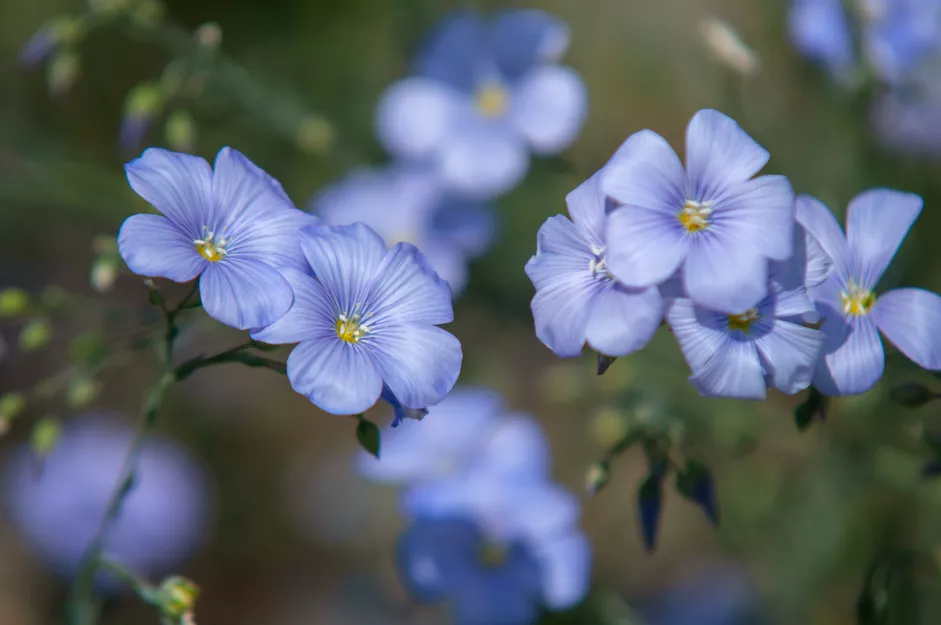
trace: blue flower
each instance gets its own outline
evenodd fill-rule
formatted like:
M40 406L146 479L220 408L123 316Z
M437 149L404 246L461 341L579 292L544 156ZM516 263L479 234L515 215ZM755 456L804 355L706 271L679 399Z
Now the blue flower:
M769 261L783 261L791 256L795 200L788 180L782 176L752 177L764 166L770 155L727 116L712 110L702 110L693 117L687 129L686 170L666 140L648 129L634 134L625 142L602 172L601 189L621 206L609 213L607 232L607 270L623 285L640 288L662 284L679 270L683 289L697 305L719 312L738 314L750 309L767 296Z
M797 203L797 219L818 241L833 261L833 267L827 280L810 292L824 321L821 329L825 336L823 352L813 379L813 385L826 395L850 395L866 392L881 378L884 368L884 352L879 330L903 353L921 367L932 370L941 370L941 336L937 331L941 324L941 297L929 291L913 288L894 289L877 296L874 289L924 205L918 195L883 189L874 189L862 193L852 200L847 211L847 236L825 205L810 196L799 196Z
M428 409L428 415L420 421L404 421L394 428L387 429L382 435L382 453L379 459L365 452L360 452L357 460L361 472L371 480L409 485L442 481L471 472L482 472L517 479L546 475L548 471L548 445L538 423L529 415L514 413L508 414L501 397L492 390L468 387L455 389L440 403Z
M455 622L464 625L525 625L534 621L541 605L554 609L566 609L581 601L587 592L590 578L591 556L588 541L578 528L579 505L577 499L561 487L546 481L501 482L478 474L423 490L421 494L420 512L400 540L397 555L398 567L411 593L422 602L436 602L447 599L452 603Z
M558 355L565 357L578 356L586 342L595 350L608 356L624 356L645 346L659 327L663 313L660 293L656 287L628 288L617 282L608 271L606 235L606 198L600 189L600 172L568 194L566 201L572 220L560 215L549 218L539 230L537 254L526 264L526 271L537 290L531 304L538 338Z
M202 303L208 315L225 324L240 329L260 328L285 315L294 298L291 287L278 270L282 267L306 267L298 246L298 229L315 221L313 217L294 208L279 184L235 150L225 147L217 155L214 172L203 158L150 147L140 158L126 164L127 177L132 188L163 215L142 214L132 216L124 222L118 237L119 251L130 269L137 274L187 283L198 276Z
M788 22L791 38L796 48L803 54L813 60L824 64L832 74L846 76L855 64L855 55L849 21L842 0L793 0L788 17Z
M490 207L473 200L463 199L446 192L437 176L427 169L400 165L381 169L367 169L358 171L329 188L314 200L311 208L327 223L340 226L362 221L370 226L389 244L408 242L419 248L433 269L450 284L453 294L462 291L466 283L468 260L483 254L495 237L496 219Z
M381 99L376 116L377 133L384 146L397 157L427 161L437 169L446 183L465 193L483 197L498 195L518 184L528 170L528 151L551 155L572 144L578 133L587 109L586 90L580 76L571 69L554 64L568 47L568 29L563 22L539 10L510 10L485 20L470 12L458 12L445 19L441 26L434 32L417 59L415 75L392 86Z
M287 371L292 387L328 413L357 414L374 405L386 385L403 406L417 410L440 402L457 380L462 356L459 340L436 325L453 321L453 311L449 286L430 269L418 249L403 242L389 249L378 235L363 224L335 227L317 224L296 235L309 265L307 274L290 268L282 270L295 295L294 305L286 315L265 329L251 332L254 339L274 344L299 343L287 360Z
M941 153L941 81L938 76L927 74L919 76L903 89L891 89L881 94L873 104L870 114L870 118L875 134L883 145L893 150L916 155L935 156Z
M101 415L79 416L66 422L61 439L47 458L41 460L25 445L8 456L2 472L3 509L6 517L25 537L28 543L58 574L73 575L101 522L135 431L121 421ZM105 554L145 576L157 576L174 571L201 541L207 526L208 487L205 477L190 455L169 440L156 437L148 441L143 451L137 477L108 536L105 547Z

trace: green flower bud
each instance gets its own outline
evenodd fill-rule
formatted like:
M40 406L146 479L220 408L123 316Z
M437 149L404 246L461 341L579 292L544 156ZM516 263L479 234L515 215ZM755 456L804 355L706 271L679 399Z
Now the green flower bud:
M192 613L200 591L199 587L192 581L182 576L171 576L162 582L159 589L160 599L160 609L165 616L176 619L181 619L186 613Z
M48 320L44 318L37 318L25 325L20 332L19 337L19 345L21 350L25 352L34 351L48 344L53 335L52 327Z
M334 139L334 130L332 125L327 120L320 116L307 116L302 120L297 129L295 140L299 148L310 153L322 153L328 151Z
M195 136L196 132L195 123L191 115L186 110L176 110L167 120L165 126L165 135L167 142L172 149L184 152L192 152L195 142Z
M95 291L102 294L111 290L119 274L121 266L119 260L110 254L106 254L99 257L92 265L90 276L90 284Z
M18 416L26 406L26 396L21 393L8 393L0 398L0 420L8 421Z
M68 406L73 409L80 409L86 407L96 400L101 391L102 386L100 382L90 377L82 375L77 375L69 383L66 394L66 401Z
M17 288L8 288L0 291L0 318L10 318L18 316L25 312L29 305L29 296L24 290Z
M48 456L55 448L58 443L61 436L61 422L56 416L46 416L35 423L31 433L30 444L34 452L43 457Z
M78 56L73 52L67 49L59 52L54 56L49 64L47 71L47 82L48 88L52 96L57 97L62 96L69 92L77 81L80 75L80 61Z

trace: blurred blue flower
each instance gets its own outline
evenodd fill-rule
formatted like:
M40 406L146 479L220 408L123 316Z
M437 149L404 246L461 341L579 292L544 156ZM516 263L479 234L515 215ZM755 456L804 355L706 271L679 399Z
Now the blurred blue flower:
M904 88L891 89L879 95L871 108L870 117L875 133L882 144L895 151L919 155L936 156L941 154L941 76L930 72L918 76Z
M440 403L430 408L422 421L404 421L397 427L382 432L382 452L379 459L365 452L360 451L357 460L360 471L370 480L408 485L446 480L471 472L481 472L517 479L545 476L548 471L548 445L538 423L528 415L507 412L502 399L497 393L483 388L456 388Z
M33 34L22 47L19 52L18 59L20 63L28 67L37 66L44 62L53 52L59 44L58 29L54 23L45 25Z
M823 355L819 361L812 384L826 395L848 395L862 393L869 389L881 378L884 368L884 349L878 334L879 329L903 353L921 367L932 370L941 370L941 337L937 332L941 319L941 296L923 289L907 288L891 290L877 297L874 290L922 208L924 201L917 195L884 189L875 189L860 193L848 206L846 236L826 206L810 196L800 196L797 201L797 219L818 241L834 262L828 280L810 291L824 320L821 329L824 334Z
M537 290L532 305L537 337L560 357L579 356L586 341L592 349L609 356L624 356L645 346L659 327L663 314L661 295L656 287L628 288L618 283L608 271L606 257L606 198L600 189L600 172L567 195L566 201L572 220L560 215L549 218L539 230L537 253L526 265L526 271Z
M838 76L846 76L855 64L855 54L849 21L842 0L793 0L788 17L788 24L791 38L796 48L807 57L825 65L830 72Z
M293 296L290 286L279 272L279 267L307 268L297 243L299 229L316 221L313 217L295 208L278 183L234 149L225 147L217 155L214 172L203 158L155 148L147 149L141 157L126 165L127 177L132 188L163 215L141 214L127 218L119 232L119 252L133 273L186 283L200 275L200 294L205 311L216 320L239 329L259 328L268 325L285 314L292 304Z
M906 80L911 72L923 65L928 58L941 52L941 0L861 0L851 5L852 11L847 13L847 4L839 0L793 0L789 17L789 27L795 46L808 57L822 63L836 75L846 77L856 63L852 32L855 27L859 29L862 53L871 70L882 80L894 84Z
M410 492L408 506L416 515L416 520L401 538L397 554L398 566L409 590L419 601L434 602L449 598L453 607L455 622L464 625L523 625L534 621L542 604L552 610L569 608L583 599L589 587L591 563L590 545L578 527L579 505L577 499L561 487L546 481L503 482L481 474L470 474L451 482L427 486Z
M134 429L114 418L97 415L85 415L68 420L56 448L42 461L26 445L14 451L4 464L2 474L2 496L4 515L24 536L29 544L59 575L73 575L102 520L112 492L117 484L125 457L135 433ZM145 444L135 482L106 541L105 554L145 576L158 576L175 570L201 542L207 526L209 490L205 476L188 453L166 438L154 437Z
M648 129L630 136L603 170L601 183L604 193L621 205L609 214L607 232L607 269L619 282L631 287L647 287L664 283L679 270L684 291L697 305L729 314L744 313L767 296L769 260L784 261L792 254L794 211L793 193L787 178L780 176L752 177L766 164L770 154L746 134L734 120L714 110L702 110L693 117L687 128L686 170L666 140Z
M522 179L528 168L528 152L553 155L574 142L587 111L587 93L580 76L570 68L555 65L568 47L569 32L565 23L537 9L507 10L487 20L467 11L456 12L444 20L421 51L416 62L416 75L396 83L383 95L376 113L377 132L381 142L394 156L429 162L439 171L444 181L459 191L479 197L491 197L509 190Z
M651 625L747 625L762 621L757 619L761 612L758 594L754 584L745 571L730 565L714 565L681 580L655 595L644 610L645 621Z
M433 269L450 284L453 293L460 293L467 282L467 261L484 253L493 240L496 229L496 218L490 207L480 202L461 198L445 191L437 174L426 168L399 165L380 169L366 169L355 172L326 190L313 201L312 208L327 224L340 225L362 222L370 226L391 245L400 242L411 243L420 249Z
M461 367L461 345L455 337L437 326L454 320L449 286L437 276L414 246L402 242L389 249L380 237L363 223L348 226L331 227L320 223L295 234L309 265L307 274L288 267L282 270L294 293L294 305L286 315L266 328L251 332L254 339L274 344L299 343L287 360L287 373L293 388L324 410L336 414L359 414L377 402L385 384L403 406L418 410L440 402L454 385Z

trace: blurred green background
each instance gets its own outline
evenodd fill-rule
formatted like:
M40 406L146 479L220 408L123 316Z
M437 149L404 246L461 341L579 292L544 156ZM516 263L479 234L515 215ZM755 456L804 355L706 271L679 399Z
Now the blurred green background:
M841 216L848 199L868 187L885 186L918 192L926 208L880 288L903 284L941 291L941 251L933 238L941 229L941 170L937 162L884 152L870 136L866 93L844 93L795 53L787 41L785 0L556 0L541 2L477 2L479 9L537 5L568 21L573 41L565 62L581 72L589 88L590 112L580 140L560 158L535 160L526 182L497 202L503 233L493 250L473 265L469 290L458 302L452 330L466 347L461 383L487 385L504 393L513 408L533 412L546 427L552 444L555 477L580 493L585 471L626 424L646 419L673 433L687 455L706 461L716 475L722 523L715 531L700 511L669 488L656 552L645 553L637 524L635 494L646 468L637 448L616 461L609 487L585 502L583 520L595 551L595 586L637 604L677 582L730 563L740 567L767 614L761 623L853 624L857 597L870 565L908 549L941 556L941 485L919 478L926 451L919 438L922 427L941 427L936 406L910 412L887 403L887 389L900 380L932 381L889 347L887 378L866 396L833 401L827 423L799 434L791 416L800 400L774 392L764 404L701 399L691 386L679 349L664 329L644 352L618 361L603 378L594 376L594 358L562 362L535 339L528 306L533 290L523 271L543 219L564 210L564 195L597 169L631 132L652 127L681 151L685 124L699 108L714 107L732 116L773 155L766 171L788 175L797 191L817 196ZM411 604L394 574L391 553L401 525L394 491L358 479L350 462L356 447L352 421L321 413L273 373L229 368L205 372L174 390L159 429L184 442L203 460L217 487L211 541L181 572L202 585L197 622L247 625L437 623L444 613ZM0 286L18 286L37 293L52 282L98 302L74 307L56 322L54 342L36 354L10 354L0 365L0 392L27 387L62 368L70 337L89 328L118 338L148 306L140 279L124 275L110 293L99 297L88 284L95 234L115 234L123 219L145 207L124 181L118 131L126 93L143 80L156 80L172 57L165 46L109 26L97 30L80 46L81 78L69 93L50 98L43 69L17 65L18 48L49 18L82 10L78 0L0 0ZM352 166L385 161L372 132L372 110L383 88L404 74L422 35L458 3L441 0L267 0L177 0L166 2L167 17L187 32L210 20L222 26L222 54L248 71L250 92L266 113L249 112L212 85L188 108L197 123L194 152L210 159L222 145L233 145L279 180L299 206ZM0 526L0 625L53 623L65 589L33 559L11 529ZM733 25L762 61L758 74L741 78L710 55L700 36L701 20L712 15ZM135 418L141 394L156 374L153 360L145 356L107 374L97 406ZM918 571L895 578L903 600L893 623L941 623L941 589ZM302 149L279 115L283 105L321 113L335 128L335 148L320 154ZM231 344L237 335L197 321L183 339L185 353ZM130 597L109 609L106 623L152 623L155 615ZM33 405L0 443L0 450L29 436L29 424L46 410ZM166 145L160 117L145 138L144 145ZM14 323L0 330L12 346L18 329ZM103 316L101 305L119 310Z

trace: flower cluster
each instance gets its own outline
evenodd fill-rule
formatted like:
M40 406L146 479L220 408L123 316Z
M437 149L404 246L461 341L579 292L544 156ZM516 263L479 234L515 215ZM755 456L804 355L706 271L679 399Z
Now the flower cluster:
M822 64L839 80L845 83L860 83L870 76L886 87L873 107L872 118L877 133L886 144L909 151L937 153L941 148L941 131L936 121L941 107L941 78L936 65L941 58L941 0L865 0L847 3L840 0L792 0L788 27L795 46L807 57Z
M26 538L28 542L58 573L68 576L74 575L101 522L113 491L118 484L124 461L135 431L112 416L86 415L69 420L57 445L39 466L39 460L30 448L24 445L7 458L2 471L2 497L5 516ZM169 440L154 437L144 447L134 486L123 503L121 515L109 532L105 546L107 556L145 575L161 575L171 571L193 552L204 536L208 518L208 485L205 476L190 455Z
M875 286L922 207L919 196L886 190L872 190L857 197L848 209L849 239L845 240L831 213L812 197L795 198L787 178L771 175L755 177L770 155L729 118L713 110L697 112L687 128L686 167L663 138L647 129L630 136L605 166L566 198L572 220L560 215L549 219L540 229L537 253L525 267L538 292L531 303L538 337L560 357L578 356L584 344L608 357L624 356L645 346L663 320L676 337L692 373L690 380L702 395L762 399L770 386L792 395L813 383L824 395L864 393L882 376L883 354L876 327L919 366L941 370L941 340L934 336L935 321L941 320L941 297L920 289L901 289L876 298Z
M313 200L310 208L330 224L345 224L360 220L370 225L391 244L404 240L416 244L426 255L432 267L459 293L466 283L467 261L485 252L495 235L495 217L485 202L519 184L528 169L529 153L554 154L567 147L576 137L586 114L587 98L583 82L573 70L555 64L568 47L569 34L565 23L537 9L507 10L485 19L470 11L460 11L446 17L421 48L413 75L391 86L382 97L375 114L378 139L398 162L382 169L356 171Z
M397 563L403 581L416 600L432 603L449 601L457 624L465 625L525 625L536 620L540 606L555 610L569 608L584 598L589 585L591 558L588 542L577 526L579 507L576 497L548 479L549 457L546 441L537 423L529 415L507 412L499 395L485 389L459 388L431 410L421 423L410 421L384 434L381 460L363 453L359 458L361 471L371 479L405 486L401 502L410 524L398 542Z
M287 372L293 388L329 413L354 415L371 407L383 393L408 408L420 410L441 400L455 383L463 359L459 342L437 326L453 319L450 289L428 265L421 253L411 244L400 243L389 249L378 235L362 223L334 228L295 208L278 183L236 151L225 147L217 156L214 169L202 158L152 148L126 167L130 185L163 215L142 214L130 217L119 231L119 252L133 272L185 283L198 277L202 304L209 316L235 328L251 330L252 338L274 344L299 343L287 361Z

